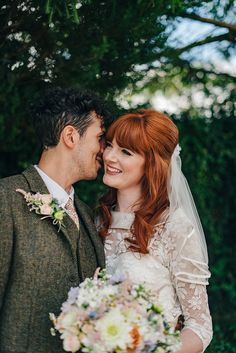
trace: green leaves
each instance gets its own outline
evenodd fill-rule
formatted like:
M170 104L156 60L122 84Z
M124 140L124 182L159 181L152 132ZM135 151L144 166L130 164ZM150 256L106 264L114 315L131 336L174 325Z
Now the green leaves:
M45 12L48 17L49 23L53 23L56 17L63 19L64 16L76 24L80 24L79 8L85 4L87 4L91 1L81 0L83 1L73 0L58 1L56 0L47 0L45 3Z

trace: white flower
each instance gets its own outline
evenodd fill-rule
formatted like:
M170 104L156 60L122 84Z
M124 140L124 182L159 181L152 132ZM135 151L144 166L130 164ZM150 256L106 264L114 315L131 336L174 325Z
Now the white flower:
M126 308L128 309L124 309L122 313L128 323L129 322L138 323L140 320L141 319L140 316L137 311L136 311L132 308Z
M59 325L59 327L63 327L65 329L70 329L70 327L76 324L78 320L78 310L75 306L71 306L70 310L66 313L61 314L60 319L58 323Z
M119 348L122 350L126 350L129 345L132 344L132 338L130 334L131 328L129 324L128 324L118 308L116 308L108 313L96 323L95 328L97 330L100 332L101 338L108 350L111 351L116 350L114 349Z
M94 308L98 308L104 301L104 299L108 298L116 294L118 289L114 286L110 285L108 285L102 288L97 287L96 282L94 283L89 279L88 279L84 281L84 283L80 286L78 298L77 299L76 304L80 307L86 304L87 306L88 304L91 309Z

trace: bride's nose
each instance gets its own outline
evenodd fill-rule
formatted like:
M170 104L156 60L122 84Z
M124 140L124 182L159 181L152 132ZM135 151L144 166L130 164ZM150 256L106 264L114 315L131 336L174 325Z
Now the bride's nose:
M103 154L104 161L108 162L109 161L117 161L117 155L115 151L113 150L115 149L108 150L110 149L105 149L104 153Z

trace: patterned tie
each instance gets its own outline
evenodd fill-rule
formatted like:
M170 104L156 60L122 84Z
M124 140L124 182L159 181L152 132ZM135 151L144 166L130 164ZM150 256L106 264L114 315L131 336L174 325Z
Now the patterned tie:
M75 208L73 200L70 197L69 199L65 206L65 209L67 213L70 217L75 223L78 229L79 229L79 219L76 211Z

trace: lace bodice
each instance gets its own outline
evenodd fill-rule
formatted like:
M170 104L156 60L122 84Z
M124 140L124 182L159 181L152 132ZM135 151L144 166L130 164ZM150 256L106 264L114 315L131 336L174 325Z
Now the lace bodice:
M184 328L188 328L194 331L201 339L205 350L212 338L212 324L208 306L208 302L206 288L210 275L207 264L203 260L197 236L192 226L183 213L179 210L167 222L159 223L156 227L156 232L149 245L149 254L144 254L136 253L128 250L128 242L124 239L131 236L130 228L134 220L134 214L130 213L112 212L112 223L107 237L105 241L106 264L108 273L113 274L126 273L133 282L137 283L144 282L156 292L158 302L164 309L167 320L171 323L175 325L180 314L184 316Z

